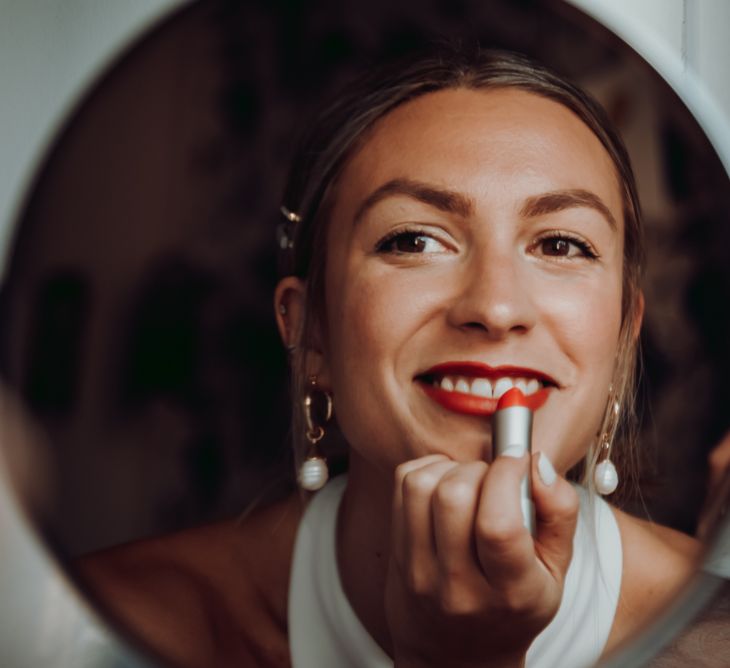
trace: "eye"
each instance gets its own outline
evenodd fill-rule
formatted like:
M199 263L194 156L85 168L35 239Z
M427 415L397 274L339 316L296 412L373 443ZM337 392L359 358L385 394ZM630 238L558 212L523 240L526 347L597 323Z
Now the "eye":
M401 230L390 234L377 243L376 250L380 253L412 254L437 253L446 250L445 245L434 237L420 230Z
M590 259L595 259L599 256L588 243L582 239L578 238L562 233L552 233L548 236L544 236L536 242L536 248L543 256L558 258L567 258L582 257Z

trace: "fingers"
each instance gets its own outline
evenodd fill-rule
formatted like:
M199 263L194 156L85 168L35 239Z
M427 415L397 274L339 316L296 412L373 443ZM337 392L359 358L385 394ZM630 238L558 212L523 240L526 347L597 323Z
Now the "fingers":
M437 579L438 571L435 540L432 518L432 498L435 490L444 474L458 466L457 462L440 455L435 455L407 462L396 469L396 477L393 504L392 536L394 557L411 588L416 592L424 593L433 586Z
M443 577L452 577L476 574L476 549L474 537L475 518L483 481L488 469L487 464L481 460L460 465L445 473L434 493L432 507L437 561Z
M392 550L398 561L402 563L404 558L404 552L405 544L404 535L405 525L403 511L403 488L405 478L411 473L432 463L439 462L449 461L447 457L442 455L430 455L418 459L405 462L397 467L395 473L395 479L393 495L393 508L391 525L392 545Z
M441 455L434 455L407 462L397 468L393 500L392 532L392 550L394 558L411 590L422 594L433 593L439 582L475 581L475 576L518 601L548 584L547 573L551 575L550 582L562 583L570 561L579 505L577 493L567 481L556 474L547 457L538 453L532 457L499 457L489 466L483 462L458 463ZM524 525L520 488L529 472L532 479L532 494L536 512L537 528L534 542Z
M537 533L535 543L535 548L540 559L555 578L562 582L572 557L572 548L579 507L578 495L570 483L556 473L548 457L543 453L535 453L532 457L532 490L537 519Z
M524 456L520 458L503 456L495 459L489 468L482 486L482 492L479 502L475 526L475 536L478 559L486 579L494 586L501 588L507 583L523 577L530 569L535 567L535 556L532 538L524 525L520 497L520 487L523 479L528 472L528 458Z

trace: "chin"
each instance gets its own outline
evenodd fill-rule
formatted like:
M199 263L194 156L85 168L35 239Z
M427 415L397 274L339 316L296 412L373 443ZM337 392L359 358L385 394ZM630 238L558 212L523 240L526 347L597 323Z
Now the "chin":
M479 433L467 433L455 429L451 434L435 439L432 434L425 437L408 450L413 454L409 459L414 459L428 455L441 454L455 461L464 463L475 461L491 462L491 432L485 434L482 429Z

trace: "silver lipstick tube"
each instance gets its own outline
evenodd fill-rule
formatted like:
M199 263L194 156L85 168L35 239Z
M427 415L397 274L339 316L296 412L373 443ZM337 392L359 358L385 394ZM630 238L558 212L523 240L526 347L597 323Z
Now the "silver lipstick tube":
M531 452L531 441L533 414L529 408L522 406L511 406L495 412L493 418L493 458L503 455L518 457ZM524 525L534 538L536 525L534 504L531 495L531 477L530 468L520 483L520 499Z

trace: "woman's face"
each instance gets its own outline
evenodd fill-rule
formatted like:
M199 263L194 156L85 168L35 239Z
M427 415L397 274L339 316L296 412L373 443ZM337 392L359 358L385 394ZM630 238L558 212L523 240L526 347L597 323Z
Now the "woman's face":
M603 414L614 367L621 320L623 233L622 201L613 163L597 138L571 111L556 102L516 89L479 90L455 89L425 95L394 110L377 124L348 163L334 190L327 240L326 312L320 385L332 389L338 423L356 455L387 471L405 460L440 452L458 461L491 459L491 416L499 395L515 382L530 394L534 409L533 450L545 451L559 470L565 471L585 454Z

